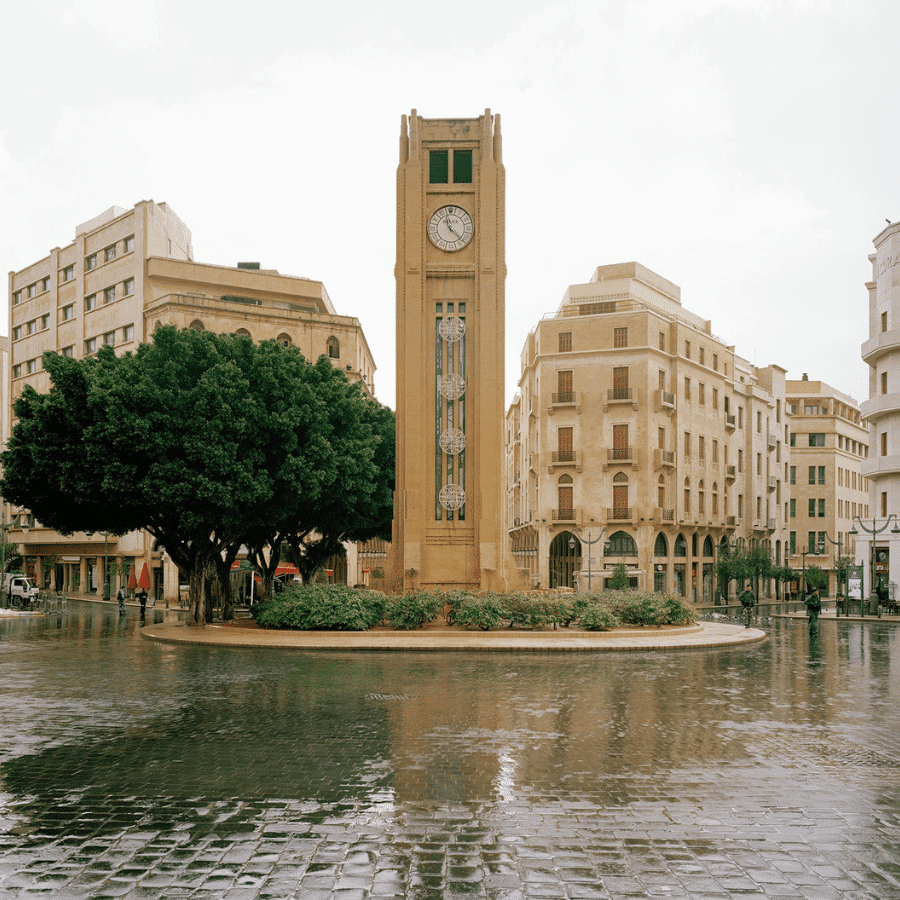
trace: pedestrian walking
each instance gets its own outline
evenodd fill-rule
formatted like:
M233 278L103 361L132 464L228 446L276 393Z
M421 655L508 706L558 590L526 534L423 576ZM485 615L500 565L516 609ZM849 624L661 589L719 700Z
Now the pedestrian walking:
M141 589L138 595L140 606L140 613L141 619L145 619L145 614L148 595L146 589Z
M750 627L751 613L753 607L755 603L755 598L752 592L747 587L740 595L739 599L743 607L743 616L745 627Z
M120 614L124 614L126 612L125 605L125 594L124 589L120 587L117 592L117 596L119 612Z
M805 603L807 611L809 626L809 635L815 635L818 631L818 618L822 608L820 596L818 591L814 589L807 597Z

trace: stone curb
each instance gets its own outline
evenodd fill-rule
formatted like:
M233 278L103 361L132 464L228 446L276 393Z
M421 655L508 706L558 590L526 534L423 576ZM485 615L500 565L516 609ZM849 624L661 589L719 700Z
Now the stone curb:
M667 628L596 633L563 631L549 632L465 632L435 629L421 632L316 632L253 630L210 625L200 628L165 623L145 626L140 633L144 639L168 643L238 647L339 651L537 651L569 652L576 651L628 651L694 649L744 645L764 640L767 636L762 630L730 624L703 622L686 628Z

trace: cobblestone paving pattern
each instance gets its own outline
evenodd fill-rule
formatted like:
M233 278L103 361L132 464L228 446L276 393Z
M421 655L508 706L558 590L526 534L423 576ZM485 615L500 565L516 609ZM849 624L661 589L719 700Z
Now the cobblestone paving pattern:
M0 898L300 898L304 900L384 898L673 898L900 898L900 628L877 623L829 625L812 644L801 623L769 621L770 641L735 650L640 654L301 653L161 645L139 639L136 614L121 620L107 610L87 607L56 619L0 622Z

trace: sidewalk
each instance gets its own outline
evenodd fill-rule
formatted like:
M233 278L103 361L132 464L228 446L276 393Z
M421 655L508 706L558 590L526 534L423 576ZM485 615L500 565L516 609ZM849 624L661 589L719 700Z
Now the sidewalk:
M434 650L443 651L616 651L671 650L734 646L758 642L767 638L762 630L731 624L704 621L692 626L632 629L622 629L611 632L590 632L572 629L539 632L506 630L491 632L438 629L403 631L376 630L365 632L312 632L240 628L213 624L198 628L166 623L145 626L141 631L142 637L153 641L240 647L264 647L278 649L349 651L395 650L412 651Z

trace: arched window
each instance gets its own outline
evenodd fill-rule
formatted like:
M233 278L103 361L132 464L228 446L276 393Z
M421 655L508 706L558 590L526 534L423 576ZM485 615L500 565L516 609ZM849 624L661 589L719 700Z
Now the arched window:
M674 546L674 557L687 557L687 548L686 541L683 534L679 534L676 538Z
M340 359L340 347L338 339L333 335L328 338L326 343L327 349L327 354L330 359Z
M687 515L690 513L691 505L690 478L685 478L684 485L684 514Z
M251 337L250 333L247 329L243 328L239 328L234 332L235 336L250 338Z
M196 319L192 321L189 327L192 330L196 331L201 332L205 330L204 324L200 320Z
M280 333L276 339L276 341L284 346L292 346L292 340L291 336L285 333Z
M665 477L660 474L658 481L657 491L658 489L657 506L662 509L665 508Z
M573 480L570 474L562 474L558 481L558 508L559 518L568 517L573 513L574 493Z
M628 496L628 476L624 473L620 472L613 475L612 507L614 511L613 515L618 519L626 519L630 518Z
M714 555L713 546L713 542L710 536L707 536L704 541L703 546L703 557L711 557Z
M698 514L701 516L705 515L705 497L704 482L702 478L698 485Z
M712 486L712 513L713 517L718 516L719 512L718 503L718 491L717 482L714 482Z
M611 536L609 540L605 555L610 556L637 556L637 548L634 539L626 532L622 531L618 531Z
M654 557L668 557L668 548L667 541L663 533L659 533L656 539L654 549Z

